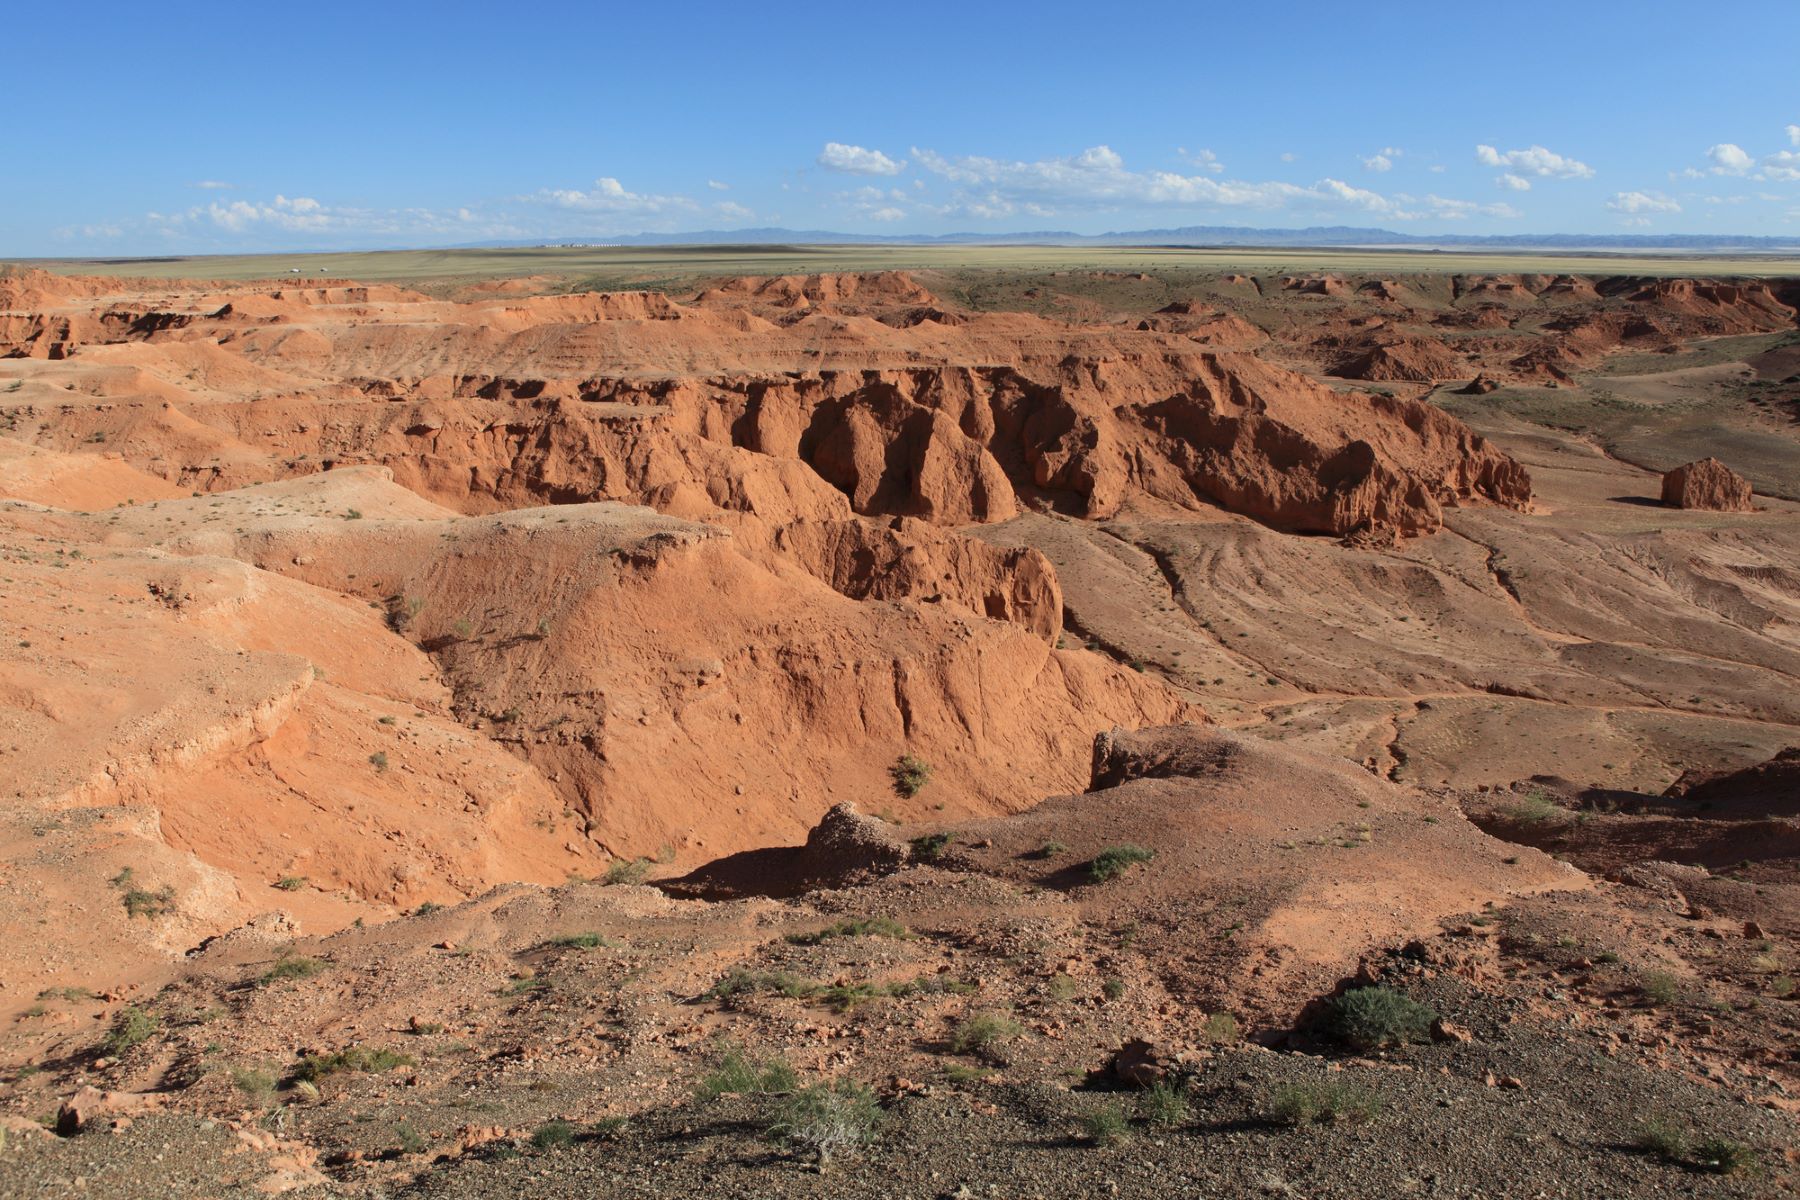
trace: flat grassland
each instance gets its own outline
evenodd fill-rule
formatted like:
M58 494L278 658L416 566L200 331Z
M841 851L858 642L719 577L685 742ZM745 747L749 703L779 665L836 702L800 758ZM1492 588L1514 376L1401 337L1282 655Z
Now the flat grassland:
M473 281L536 275L560 276L589 287L666 286L701 277L888 270L1116 271L1120 272L1237 271L1259 275L1329 271L1356 273L1516 272L1682 276L1800 276L1800 257L1508 252L1413 249L1008 245L803 245L771 244L633 247L601 245L359 252L40 260L28 264L61 273L239 280L279 277L293 273L377 282Z

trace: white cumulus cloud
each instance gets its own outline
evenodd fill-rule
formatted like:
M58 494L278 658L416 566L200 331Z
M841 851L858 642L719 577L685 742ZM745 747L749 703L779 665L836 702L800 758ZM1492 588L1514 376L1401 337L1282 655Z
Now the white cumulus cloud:
M232 232L242 232L260 224L288 231L324 230L332 227L333 217L318 200L308 197L289 198L278 194L271 203L254 203L240 200L224 204L215 201L199 209L191 210L189 215L201 217L220 229Z
M1504 169L1516 175L1566 179L1591 178L1595 173L1591 167L1581 161L1569 158L1536 144L1525 149L1502 152L1493 146L1482 144L1476 147L1476 159L1484 165Z
M1788 151L1778 151L1762 159L1762 174L1769 179L1792 182L1800 180L1800 152Z
M1209 149L1202 149L1190 151L1183 147L1177 149L1178 155L1193 165L1214 173L1218 173L1224 171L1224 166L1215 153Z
M1754 165L1754 159L1738 145L1731 143L1722 143L1709 147L1706 153L1707 157L1713 164L1710 170L1716 174L1728 174L1739 175L1746 174Z
M838 142L827 142L816 160L819 165L832 170L855 174L878 176L891 176L899 174L905 166L904 161L896 161L880 151Z
M1635 216L1657 213L1678 213L1682 211L1679 203L1659 193L1646 193L1641 191L1617 192L1612 199L1606 202L1606 207L1611 211Z
M1507 189L1519 191L1530 190L1532 185L1529 180L1517 174L1510 172L1505 172L1496 179L1497 185Z
M693 200L685 196L636 193L627 190L617 178L600 177L589 190L567 189L546 189L538 194L539 198L558 207L576 210L631 215L652 215L675 211L691 211L698 207Z
M959 188L954 204L934 211L945 214L986 218L1027 214L1047 217L1064 211L1126 208L1134 205L1308 210L1324 214L1353 210L1395 220L1414 220L1430 217L1454 219L1475 215L1508 218L1519 215L1507 205L1487 205L1432 196L1422 200L1404 195L1387 195L1328 177L1307 186L1279 180L1245 181L1159 170L1132 171L1117 152L1102 144L1068 157L1023 161L972 155L949 157L926 148L912 147L911 156L921 169Z

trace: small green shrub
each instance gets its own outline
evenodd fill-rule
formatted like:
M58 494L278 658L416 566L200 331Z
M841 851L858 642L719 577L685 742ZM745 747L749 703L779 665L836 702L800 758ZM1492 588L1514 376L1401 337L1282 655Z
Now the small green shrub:
M1116 1001L1125 995L1127 988L1124 980L1114 977L1109 977L1102 981L1102 992L1106 999Z
M930 781L932 770L929 764L909 753L899 758L890 771L896 791L903 796L910 798L916 796Z
M840 1155L855 1152L875 1139L882 1113L870 1088L851 1080L841 1080L830 1083L816 1084L790 1093L777 1106L766 1134L773 1139L789 1143L813 1154L822 1170Z
M176 910L173 887L165 886L154 892L134 888L124 892L122 902L129 916L151 918L170 914Z
M1177 1084L1168 1080L1157 1080L1141 1093L1138 1099L1138 1111L1144 1119L1154 1124L1167 1127L1178 1126L1190 1116L1190 1104L1184 1089Z
M1754 1165L1756 1160L1754 1152L1743 1144L1730 1139L1714 1137L1703 1140L1694 1146L1692 1153L1693 1161L1698 1165L1719 1174L1736 1174L1746 1171Z
M1217 1044L1233 1043L1241 1038L1241 1028L1236 1018L1230 1013L1220 1012L1209 1015L1202 1025L1202 1034L1207 1040Z
M990 1011L972 1014L959 1023L951 1033L950 1048L954 1053L992 1054L1005 1044L1019 1037L1023 1032L1023 1026L1008 1014Z
M769 1095L790 1092L798 1085L798 1075L787 1062L779 1058L752 1060L736 1049L726 1053L715 1070L704 1076L695 1088L696 1100L709 1101L724 1095Z
M368 756L368 761L379 772L387 771L389 764L388 756L385 751L378 751Z
M312 1084L330 1075L347 1072L378 1073L399 1067L414 1065L414 1059L409 1056L383 1048L373 1048L355 1045L336 1052L306 1055L295 1070L295 1078Z
M553 1120L538 1127L533 1133L530 1140L533 1147L541 1151L566 1147L574 1142L576 1134L576 1127L567 1121Z
M916 860L929 863L938 861L952 841L952 835L945 833L935 833L915 838L909 843L912 856Z
M1367 1050L1427 1039L1437 1013L1403 994L1387 987L1366 987L1349 990L1328 1003L1325 1028L1336 1038L1355 1048Z
M786 940L794 945L817 945L833 938L848 937L877 936L904 939L912 937L909 930L902 924L888 917L875 917L842 920L815 932L789 935Z
M43 999L55 999L67 1002L75 1002L91 1000L96 998L95 993L90 989L82 987L66 986L47 988L39 992L36 998Z
M135 1004L128 1005L115 1016L105 1040L106 1047L114 1054L119 1054L146 1041L157 1033L161 1026L161 1021L156 1015Z
M1687 1153L1687 1138L1679 1126L1664 1118L1652 1118L1640 1128L1635 1143L1638 1149L1669 1162L1678 1162L1685 1158Z
M716 983L704 994L706 998L724 1000L741 995L761 993L773 993L792 998L804 998L818 993L823 986L816 981L784 971L753 971L743 968L735 968Z
M401 1121L395 1128L395 1140L398 1151L403 1155L422 1155L429 1147L429 1142L410 1121Z
M278 889L286 891L297 891L304 887L307 881L305 876L286 876L277 880L273 886Z
M1292 1084L1278 1088L1272 1096L1267 1116L1275 1122L1293 1126L1366 1120L1378 1113L1381 1107L1380 1098L1367 1088L1342 1080L1322 1080Z
M548 939L547 946L559 948L591 949L611 945L608 939L598 932L585 931L583 932L561 935Z
M1155 851L1132 845L1122 845L1104 849L1089 863L1088 872L1090 879L1096 883L1106 882L1122 874L1131 866L1152 861Z
M1506 816L1515 822L1532 824L1565 819L1568 813L1550 798L1548 794L1540 790L1534 790L1526 795L1521 801L1506 810Z
M1056 1003L1065 1003L1079 994L1080 986L1075 979L1065 974L1060 973L1051 977L1046 986L1045 993L1049 1000Z
M1678 981L1671 973L1659 971L1650 971L1642 974L1639 980L1639 991L1646 1001L1654 1005L1665 1005L1674 1003L1678 996Z
M326 964L320 960L308 957L283 953L271 967L258 978L259 985L265 986L284 980L310 978L325 970Z
M246 1097L260 1106L265 1106L272 1098L277 1082L273 1074L267 1071L246 1067L236 1067L231 1070L231 1081Z
M1059 856L1067 852L1068 848L1066 844L1055 840L1048 840L1033 853L1033 857L1044 860Z
M886 985L859 982L848 984L824 986L815 993L815 998L838 1012L849 1012L865 1002L890 996L906 994L909 986L905 983Z
M1099 1147L1109 1147L1118 1145L1130 1139L1131 1131L1127 1117L1117 1106L1109 1104L1092 1110L1083 1117L1083 1131L1088 1141Z
M653 863L647 858L640 857L632 860L615 859L608 867L602 878L602 884L608 886L641 884L647 876Z

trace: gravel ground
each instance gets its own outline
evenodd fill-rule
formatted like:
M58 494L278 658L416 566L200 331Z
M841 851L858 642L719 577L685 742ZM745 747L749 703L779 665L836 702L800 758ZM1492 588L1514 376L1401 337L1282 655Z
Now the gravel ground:
M248 1151L231 1132L216 1122L174 1115L140 1118L120 1132L92 1133L70 1138L10 1138L0 1156L0 1196L7 1200L61 1200L67 1198L118 1200L172 1200L194 1198L262 1197L256 1185L269 1175L260 1156ZM297 1198L341 1194L330 1188L315 1187L286 1193Z
M434 1167L401 1194L408 1197L863 1197L1292 1196L1318 1199L1387 1196L1460 1197L1767 1197L1791 1193L1781 1153L1793 1127L1784 1117L1747 1108L1690 1083L1650 1074L1589 1049L1531 1035L1448 1047L1424 1047L1398 1054L1392 1062L1340 1064L1306 1055L1234 1050L1215 1057L1194 1082L1192 1117L1174 1129L1135 1119L1126 1142L1096 1147L1084 1134L1084 1116L1107 1105L1133 1112L1133 1093L1046 1087L935 1086L930 1094L904 1097L890 1108L877 1142L858 1159L839 1161L824 1174L760 1136L767 1108L751 1099L726 1099L704 1109L653 1113L613 1140L582 1140L558 1150L492 1153ZM1634 1148L1638 1130L1649 1115L1665 1113L1697 1137L1726 1133L1759 1147L1762 1167L1729 1177L1661 1161ZM1381 1110L1366 1121L1291 1128L1268 1120L1269 1100L1283 1085L1330 1077L1365 1087L1380 1097ZM1523 1088L1488 1087L1487 1073L1520 1078Z

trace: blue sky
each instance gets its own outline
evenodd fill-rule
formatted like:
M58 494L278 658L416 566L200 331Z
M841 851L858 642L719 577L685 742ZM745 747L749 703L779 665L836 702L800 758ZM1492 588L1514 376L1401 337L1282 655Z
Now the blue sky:
M1716 232L1800 236L1800 2L1690 4L1564 0L1558 3L1013 4L407 3L290 5L17 7L8 17L9 147L0 175L0 255L109 255L402 246L774 225L871 233L1063 229L1085 232L1191 225L1367 224L1412 232Z

